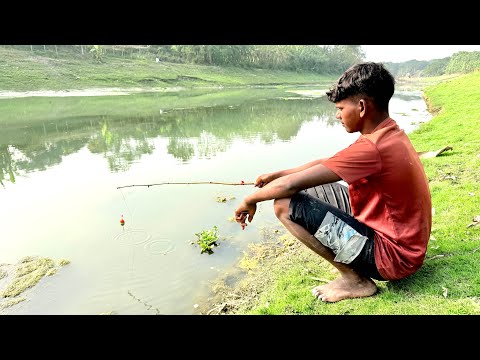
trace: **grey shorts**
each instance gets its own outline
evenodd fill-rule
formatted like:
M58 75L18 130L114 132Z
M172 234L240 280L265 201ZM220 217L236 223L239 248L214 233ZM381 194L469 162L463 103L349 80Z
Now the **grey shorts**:
M361 275L378 280L385 281L378 272L375 262L374 251L374 232L371 228L355 219L351 214L351 209L349 201L348 188L340 183L331 183L301 191L292 196L289 208L290 219L303 227L325 246L331 249L336 255L334 261L348 264Z

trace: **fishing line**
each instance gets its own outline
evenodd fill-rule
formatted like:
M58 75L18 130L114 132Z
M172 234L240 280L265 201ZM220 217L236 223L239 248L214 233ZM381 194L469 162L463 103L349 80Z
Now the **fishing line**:
M130 226L133 222L133 213L126 200L125 194L121 190L122 197L126 208L131 219L127 219L130 225L125 232L125 221L122 214L120 221L123 231L115 237L115 240L119 240L125 244L131 246L131 252L129 262L129 271L131 275L134 270L135 251L134 247L138 245L143 245L144 251L151 255L166 255L175 250L175 246L170 239L162 237L156 237L152 240L152 235L141 229L134 229Z
M126 201L126 199L123 193L123 191L121 191L121 192L123 199L125 205L132 220L133 222L133 214L128 205ZM122 217L123 219L123 214ZM124 225L123 223L122 226Z
M129 241L131 249L129 265L129 273L131 277L134 271L135 251L135 246L142 243L147 242L151 237L146 231L135 229L129 227L127 231L125 231L125 221L122 214L120 221L122 228L123 232L116 236L115 240L125 238L129 239L127 240L133 239L133 241ZM126 208L130 216L129 223L132 222L133 224L133 213L128 205L123 191L121 191L122 197ZM145 239L141 239L140 241L135 241L137 240L133 238L135 233L146 233Z

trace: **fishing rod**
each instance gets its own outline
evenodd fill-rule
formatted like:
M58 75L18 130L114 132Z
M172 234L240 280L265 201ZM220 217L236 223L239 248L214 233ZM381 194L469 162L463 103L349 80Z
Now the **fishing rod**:
M198 184L207 184L228 185L236 186L241 185L253 185L256 183L252 182L246 182L242 180L241 182L217 182L213 181L185 182L167 182L148 184L135 184L116 187L118 189L130 187L148 187L161 185L180 184L188 185L193 184L193 185Z

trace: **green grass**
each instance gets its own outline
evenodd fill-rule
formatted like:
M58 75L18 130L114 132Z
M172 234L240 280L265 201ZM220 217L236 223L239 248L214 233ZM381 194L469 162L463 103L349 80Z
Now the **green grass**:
M104 56L101 62L97 61L88 53L84 55L63 53L58 54L26 51L10 48L0 47L0 90L18 91L83 89L96 88L162 88L179 86L184 87L220 87L257 86L295 84L331 84L333 76L326 76L314 73L303 73L258 69L226 68L214 66L206 66L160 62L156 63L153 55L143 58L134 58L115 56Z
M424 265L417 273L401 281L377 282L379 290L375 296L359 299L349 299L334 303L323 303L312 296L310 289L337 276L328 263L298 242L293 246L284 246L285 251L281 255L267 256L236 285L236 292L256 291L252 301L237 306L235 314L314 314L335 315L339 314L364 315L433 315L480 314L480 226L471 226L474 217L480 214L480 106L480 71L446 80L425 88L424 93L430 108L435 110L436 114L433 119L409 135L417 151L440 149L448 144L454 149L434 158L422 159L430 186L434 211L432 233Z

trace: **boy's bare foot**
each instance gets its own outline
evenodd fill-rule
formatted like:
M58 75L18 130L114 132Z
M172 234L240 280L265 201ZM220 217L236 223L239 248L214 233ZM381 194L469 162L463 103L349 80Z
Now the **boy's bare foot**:
M341 277L333 281L324 285L318 286L312 289L312 294L317 298L325 302L335 302L349 298L355 298L371 296L377 292L377 287L373 280L366 278L348 279Z

